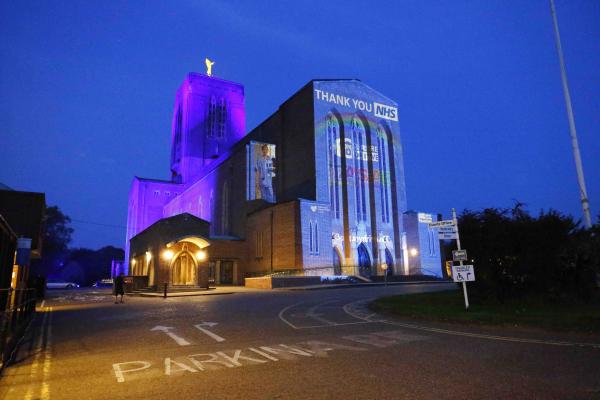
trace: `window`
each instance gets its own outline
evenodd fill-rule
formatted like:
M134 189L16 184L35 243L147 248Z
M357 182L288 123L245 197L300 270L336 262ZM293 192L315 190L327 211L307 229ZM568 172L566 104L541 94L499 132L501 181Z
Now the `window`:
M262 258L263 256L263 232L261 231L256 231L255 234L255 254L256 258Z
M311 220L309 223L309 254L313 254L313 224Z
M169 197L171 195L170 191L166 191L164 192L165 196Z
M340 158L344 155L345 149L341 148L339 133L339 123L336 117L331 112L327 117L327 132L328 144L329 166L329 189L331 210L333 218L338 219L340 218L340 212L341 206L340 183L341 162Z
M206 128L207 130L207 137L214 138L224 138L225 136L227 116L227 107L225 98L221 98L217 101L216 96L211 96L208 111Z
M318 224L317 222L309 221L309 254L312 255L318 255L319 253L319 237Z
M155 190L154 193L154 195L155 197L160 195L160 191L159 190Z
M319 253L319 239L318 224L319 223L315 222L314 227L314 239L315 243L314 248L314 252L317 256Z
M356 215L357 221L366 221L367 217L367 201L369 200L368 189L368 179L367 164L369 160L366 142L366 129L362 121L356 115L352 120L351 125L353 148L354 171L355 185L355 195Z
M229 195L228 186L227 182L225 182L222 189L221 208L221 231L223 235L227 235L229 232Z
M381 124L377 128L377 136L379 151L378 163L380 174L380 188L381 208L382 222L386 223L390 223L390 206L391 188L389 178L389 164L387 134L385 129Z

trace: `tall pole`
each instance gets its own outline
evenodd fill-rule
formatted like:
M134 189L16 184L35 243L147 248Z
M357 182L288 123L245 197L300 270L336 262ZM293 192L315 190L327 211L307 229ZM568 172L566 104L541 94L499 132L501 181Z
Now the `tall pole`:
M455 208L452 208L452 217L454 225L456 229L457 250L461 250L461 246L458 227L456 212ZM464 280L462 283L464 299L465 301L465 308L468 312L469 307L469 303L468 298L466 283ZM463 266L463 260L459 261L460 266Z
M564 60L555 8L554 0L549 0L551 12L553 20L555 35L556 46L560 65L563 90L567 112L570 131L571 143L576 166L577 173L584 218L584 223L587 228L591 228L592 225L588 199L580 153L577 137L575 123L572 108L571 101Z

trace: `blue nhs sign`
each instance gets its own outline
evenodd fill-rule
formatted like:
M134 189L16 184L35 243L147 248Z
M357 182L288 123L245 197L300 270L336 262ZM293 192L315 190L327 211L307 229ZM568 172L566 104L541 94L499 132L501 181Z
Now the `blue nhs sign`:
M396 107L389 106L375 102L373 102L374 108L374 116L394 121L398 121L398 111Z

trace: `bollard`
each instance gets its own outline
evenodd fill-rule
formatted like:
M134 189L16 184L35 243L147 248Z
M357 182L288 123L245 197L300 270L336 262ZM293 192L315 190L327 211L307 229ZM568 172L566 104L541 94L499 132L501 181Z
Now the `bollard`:
M164 289L163 298L165 298L166 300L167 296L167 284L165 281L164 285Z

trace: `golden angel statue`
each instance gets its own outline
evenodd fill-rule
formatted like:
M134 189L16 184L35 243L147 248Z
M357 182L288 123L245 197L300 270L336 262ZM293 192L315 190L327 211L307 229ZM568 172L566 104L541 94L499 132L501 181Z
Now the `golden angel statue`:
M215 63L216 62L212 61L207 58L205 58L205 62L207 70L206 74L209 76L212 76L212 67Z

